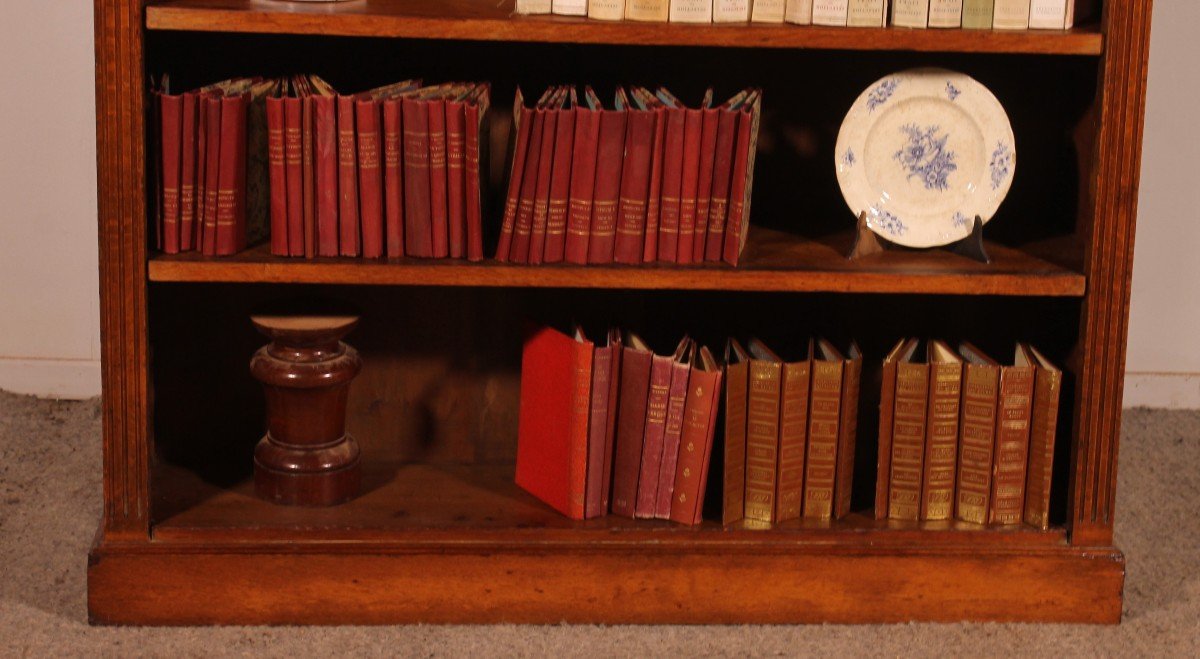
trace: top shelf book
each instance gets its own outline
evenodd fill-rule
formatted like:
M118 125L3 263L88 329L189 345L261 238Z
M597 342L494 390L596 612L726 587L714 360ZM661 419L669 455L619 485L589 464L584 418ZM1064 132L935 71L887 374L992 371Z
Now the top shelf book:
M150 30L162 30L346 36L592 44L780 48L1075 55L1096 56L1103 52L1104 38L1096 24L1065 31L916 30L903 28L849 28L783 25L686 25L662 23L608 22L559 16L518 17L512 15L512 0L379 0L345 3L299 3L264 0L168 0L149 3L146 9L146 27Z

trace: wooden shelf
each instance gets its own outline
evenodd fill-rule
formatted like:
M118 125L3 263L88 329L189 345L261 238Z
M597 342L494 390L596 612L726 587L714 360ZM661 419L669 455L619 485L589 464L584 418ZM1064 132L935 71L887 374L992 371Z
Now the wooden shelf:
M1104 38L1095 26L1065 31L1012 31L916 30L901 28L846 28L782 25L687 25L627 22L608 22L566 17L514 17L510 0L378 0L340 4L274 2L259 0L176 0L150 3L145 12L146 27L151 30L263 33L560 43L828 49L843 50L906 50L910 51L1098 55L1103 52Z
M369 260L346 258L297 259L272 256L264 243L233 257L213 258L190 254L154 256L149 263L149 280L159 282L303 283L432 286L769 291L800 292L968 294L1024 296L1082 296L1085 291L1085 276L1018 250L996 244L987 245L993 262L987 265L942 250L885 252L853 263L843 258L851 237L847 234L814 241L767 229L755 228L749 237L743 264L736 269L720 263L691 266L526 266L494 262L472 263L456 260L424 261L415 259Z

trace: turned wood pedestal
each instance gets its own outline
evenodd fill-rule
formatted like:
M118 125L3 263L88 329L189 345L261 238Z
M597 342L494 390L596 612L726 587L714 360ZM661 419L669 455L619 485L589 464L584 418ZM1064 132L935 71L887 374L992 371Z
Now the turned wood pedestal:
M357 325L357 318L349 316L255 316L250 319L259 330L273 341L256 352L250 363L251 374L263 384L266 396L268 431L256 447L254 460L255 490L260 498L274 503L304 506L327 506L344 502L358 495L361 483L360 451L356 441L345 432L346 404L349 385L361 369L361 361L355 349L340 340Z

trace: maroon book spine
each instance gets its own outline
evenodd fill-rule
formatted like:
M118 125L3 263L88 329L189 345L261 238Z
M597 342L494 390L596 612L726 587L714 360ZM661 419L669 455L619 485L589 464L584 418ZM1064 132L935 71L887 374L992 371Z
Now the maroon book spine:
M447 192L447 159L446 103L444 99L431 99L426 101L429 160L428 174L429 178L429 204L432 257L443 258L449 255L448 213Z
M624 141L628 112L621 110L601 111L595 182L588 248L588 263L603 264L612 263L614 256L617 209L623 164Z
M203 94L199 94L197 98L198 113L197 120L197 140L195 210L193 247L196 251L202 251L205 210L208 137L207 136L207 124L208 108ZM158 249L161 249L161 203L159 209ZM158 179L161 195L161 175ZM161 117L155 121L161 122ZM280 126L282 131L282 122Z
M719 118L718 110L714 108L707 108L702 111L702 120L696 200L696 214L692 260L697 263L705 260L707 235L713 185L717 134Z
M341 256L360 256L360 223L357 174L357 163L354 100L352 96L340 95L336 98L338 141L339 234L339 247Z
M658 489L654 517L661 519L669 519L676 472L681 445L684 410L691 367L687 362L673 361L669 393L661 464L658 476Z
M667 126L664 144L664 157L660 220L658 231L658 249L657 260L664 262L676 262L678 250L683 172L683 155L686 111L682 108L668 108L666 112Z
M360 223L362 238L362 256L366 258L381 258L384 254L383 183L383 173L381 165L381 144L380 109L377 101L370 99L360 99L355 102L359 191Z
M285 122L284 140L287 195L288 256L303 256L304 235L303 228L303 197L301 144L301 99L293 97L283 98Z
M571 177L571 169L574 146L576 108L559 109L556 125L554 154L550 186L543 258L545 263L555 263L563 261L565 253L565 244Z
M161 203L163 219L162 234L162 252L169 254L179 253L180 241L179 235L180 223L182 119L182 98L178 95L160 94L161 116L161 147L163 185Z
M314 132L315 116L312 97L305 96L302 100L302 142L301 147L302 163L303 199L304 257L315 258L317 244L315 159Z
M180 189L180 251L190 251L195 249L194 243L196 214L196 197L197 163L196 159L197 103L197 94L192 92L182 94L181 184Z
M668 402L670 390L673 361L669 356L654 355L652 359L650 381L646 407L643 449L638 484L638 492L635 510L635 518L651 518L655 516L659 483L658 479L662 460Z
M216 223L216 255L233 255L245 247L245 177L247 95L221 97L220 162L218 173L218 185Z
M585 497L585 519L601 516L605 513L602 505L604 458L608 423L609 393L613 367L612 354L621 347L610 344L595 348L594 353L589 417L587 470Z
M736 140L738 111L722 107L718 112L718 122L713 171L713 180L710 198L709 216L705 252L705 261L720 261L723 253L726 219L730 195L730 184L732 173L734 144Z
M337 256L339 252L338 217L339 208L338 185L338 138L335 99L330 96L313 96L314 114L315 169L316 180L317 250L318 256Z
M487 112L488 94L486 86L478 97L467 104L465 108L465 197L466 231L466 255L468 260L473 262L482 261L484 257L483 245L482 210L481 147L481 134L482 122Z
M398 99L382 100L382 130L384 161L384 175L383 173L386 253L388 258L399 258L404 256L404 230L402 134L401 104Z
M646 227L646 216L651 160L651 150L655 128L655 112L648 110L629 110L626 133L626 144L618 208L614 260L619 263L638 264L642 262Z
M654 108L655 120L655 128L651 152L650 175L647 204L645 237L643 249L643 262L650 263L658 260L658 235L662 206L661 202L662 176L665 154L664 149L667 124L667 118L665 108Z
M709 370L694 366L689 379L689 390L685 406L680 455L676 472L670 520L694 526L702 521L703 503L707 486L718 408L717 399L724 373L719 369Z
M430 217L430 158L428 125L428 112L423 101L406 97L402 102L405 220L405 251L408 256L433 257L432 225Z
M523 174L527 157L529 137L532 132L533 110L519 104L520 98L518 89L518 122L517 137L514 144L513 156L499 238L495 258L499 261L508 261L510 253L518 210L521 189L524 182Z
M206 96L203 100L207 108L206 127L205 204L202 250L205 255L216 255L217 223L217 211L221 147L221 115L222 111L221 98L217 96Z
M570 263L587 264L588 249L600 123L600 113L589 108L579 107L576 111L576 122L573 146L564 260Z
M682 158L682 176L680 198L679 239L676 262L685 264L693 262L697 208L697 197L700 160L700 148L702 128L702 112L697 109L688 109L685 113L684 136Z
M621 364L620 384L611 495L613 514L632 518L635 514L648 398L652 353L647 350L639 350L627 345L623 349Z
M542 150L543 132L546 110L539 107L533 113L531 132L528 141L515 224L510 252L508 257L510 261L517 263L528 263L529 246L533 220L540 158Z
M466 254L466 246L465 183L465 103L461 101L447 101L445 105L446 145L446 172L447 220L449 256L453 258L463 258Z
M747 193L751 184L754 142L752 134L754 114L749 107L739 112L727 216L725 226L723 260L733 266L737 267L744 242L744 233L748 231L748 218Z
M559 108L546 108L542 129L542 139L538 163L533 215L529 239L527 262L531 264L543 263L549 211L549 201L551 190L552 169L555 156L558 118L561 111Z

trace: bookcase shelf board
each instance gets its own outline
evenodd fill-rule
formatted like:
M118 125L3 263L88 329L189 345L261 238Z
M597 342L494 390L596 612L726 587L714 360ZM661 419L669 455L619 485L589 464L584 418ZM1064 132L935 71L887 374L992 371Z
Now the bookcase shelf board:
M146 27L151 30L208 31L531 42L735 47L746 48L802 48L848 50L888 50L1075 55L1101 55L1104 39L1097 26L1086 26L1066 31L946 31L897 28L854 28L758 24L743 26L723 24L691 25L596 21L583 18L553 16L523 17L512 16L513 3L478 0L380 0L340 4L267 3L250 0L170 0L150 3L146 10Z

